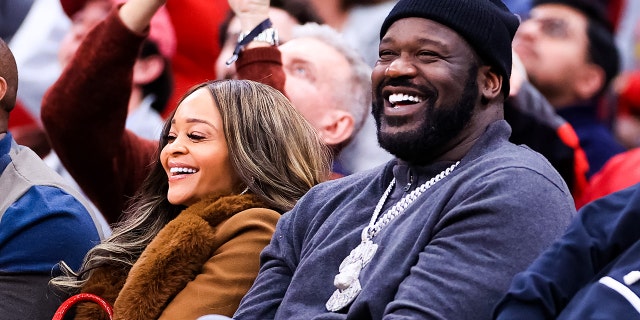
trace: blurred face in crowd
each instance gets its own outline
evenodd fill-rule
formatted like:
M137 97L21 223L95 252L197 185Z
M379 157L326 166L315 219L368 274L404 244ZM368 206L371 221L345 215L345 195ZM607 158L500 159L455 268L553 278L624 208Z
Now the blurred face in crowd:
M323 134L322 128L332 124L335 120L331 111L336 109L340 95L345 92L345 88L349 88L351 79L351 68L345 56L336 49L320 40L309 37L301 37L290 41L280 47L286 80L285 85L285 92L296 109L318 130L321 137L327 142ZM343 141L329 141L329 146Z
M530 18L520 25L513 42L514 50L519 56L528 74L530 80L554 106L575 100L576 85L589 65L588 56L587 18L581 12L566 5L554 4L543 4L531 9Z
M231 193L235 186L241 185L240 180L233 168L230 161L228 148L223 129L222 118L210 92L207 88L200 88L184 99L178 106L174 116L171 120L171 127L167 136L167 143L163 148L160 155L160 159L168 177L169 185L167 197L169 202L175 205L190 205L213 193Z
M381 146L399 158L408 162L418 164L427 163L451 148L467 135L479 94L478 89L478 59L469 44L452 29L433 21L420 18L404 18L392 24L382 39L379 48L379 59L372 72L372 82L374 93L373 114L377 124L379 142Z
M228 66L226 65L226 61L231 57L235 48L241 29L240 23L238 17L233 17L228 26L226 33L226 40L222 47L216 63L216 73L217 79L236 79L235 63ZM281 44L292 38L292 28L300 24L298 21L284 10L276 8L269 8L269 17L278 32L279 38Z
M111 1L101 0L91 0L86 3L85 7L77 12L72 18L72 24L70 29L61 42L58 57L60 62L63 67L69 62L77 50L80 44L86 35L90 30L107 16L112 6Z

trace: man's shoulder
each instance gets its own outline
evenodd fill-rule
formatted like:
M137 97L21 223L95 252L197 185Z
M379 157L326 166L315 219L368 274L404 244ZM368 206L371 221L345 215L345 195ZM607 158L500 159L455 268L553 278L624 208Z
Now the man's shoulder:
M491 163L491 167L496 166L503 168L512 167L522 167L531 169L536 171L552 173L556 171L547 159L540 153L523 144L515 144L509 141L504 141L500 146L478 157L477 160L485 165Z
M500 146L480 155L474 159L468 159L471 163L470 170L475 176L483 176L494 175L498 173L503 173L505 178L512 177L509 179L527 179L527 177L538 180L537 179L541 178L552 183L562 190L568 192L568 187L559 173L544 156L525 145L517 145L505 140Z

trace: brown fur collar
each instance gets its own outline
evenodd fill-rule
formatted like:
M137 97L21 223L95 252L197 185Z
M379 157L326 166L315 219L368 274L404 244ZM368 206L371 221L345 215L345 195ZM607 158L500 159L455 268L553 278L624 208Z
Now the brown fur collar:
M266 206L257 196L248 194L236 196L215 197L204 199L184 210L163 228L147 247L130 270L113 267L103 267L94 271L82 291L98 294L114 305L114 319L139 320L157 319L170 301L178 293L201 271L202 266L211 256L214 250L211 245L215 240L215 227L221 222L239 212L247 209ZM105 314L94 303L86 303L78 306L76 319L107 319Z

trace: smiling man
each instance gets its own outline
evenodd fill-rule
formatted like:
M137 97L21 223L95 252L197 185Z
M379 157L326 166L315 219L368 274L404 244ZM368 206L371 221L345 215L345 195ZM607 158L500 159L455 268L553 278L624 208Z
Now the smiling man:
M543 157L524 146L516 146L508 141L511 129L503 117L503 102L508 93L511 68L511 42L519 21L499 0L400 0L382 25L378 61L372 73L374 108L379 144L397 157L380 168L315 186L301 199L293 210L282 217L270 244L261 254L261 270L252 288L244 299L233 319L379 319L384 318L429 319L490 319L492 307L507 288L512 276L524 268L564 230L575 212L570 192L560 176Z

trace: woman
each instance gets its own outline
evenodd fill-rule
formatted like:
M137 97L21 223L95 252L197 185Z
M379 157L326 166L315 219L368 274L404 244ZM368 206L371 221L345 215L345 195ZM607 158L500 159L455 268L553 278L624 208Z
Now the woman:
M159 146L159 156L122 222L114 230L113 235L90 251L77 275L56 278L54 283L75 293L79 291L97 294L113 304L115 319L195 319L203 314L216 313L231 316L258 273L260 251L269 241L281 212L291 209L298 198L314 185L326 179L330 169L328 152L313 129L297 112L280 92L266 85L246 80L228 80L203 83L187 93L165 125ZM77 307L76 319L101 319L106 316L96 304L86 303Z

